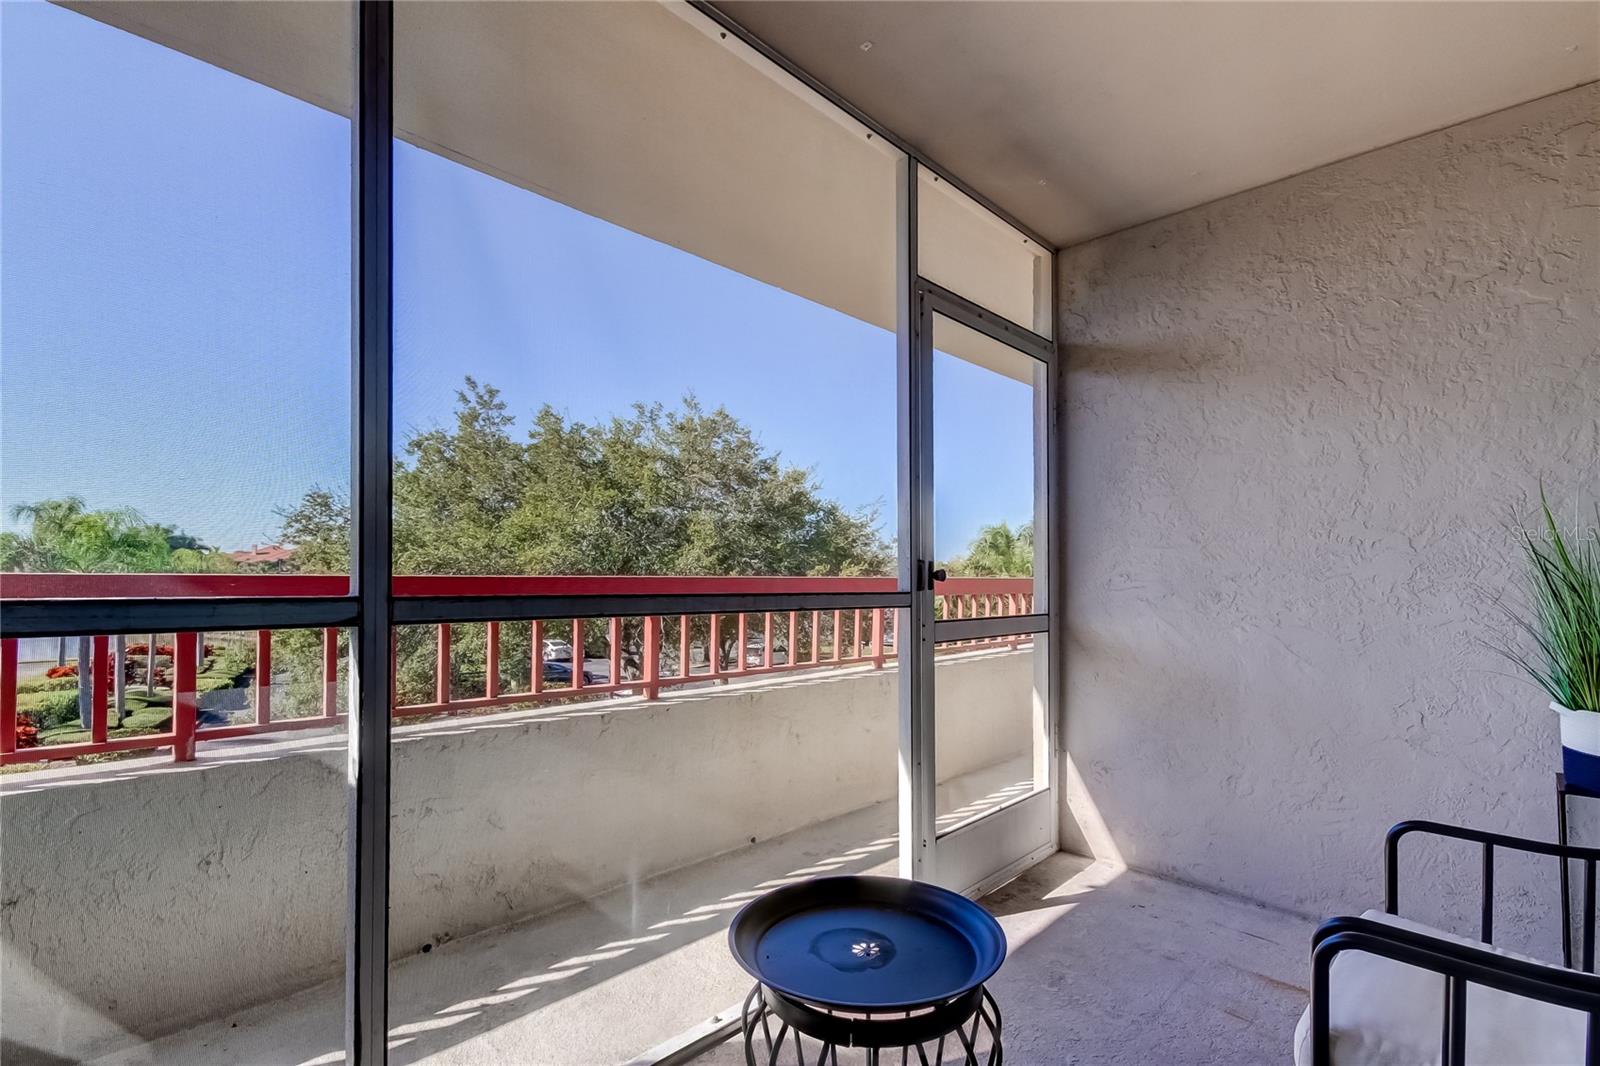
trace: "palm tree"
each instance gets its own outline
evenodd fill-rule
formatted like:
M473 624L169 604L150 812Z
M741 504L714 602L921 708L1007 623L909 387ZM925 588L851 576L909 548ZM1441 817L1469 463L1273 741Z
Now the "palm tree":
M126 715L126 636L121 633L112 638L113 672L114 696L116 724L119 728L123 725Z
M1034 553L1033 527L1031 522L1021 524L1014 529L1002 522L984 527L972 541L965 554L947 562L946 567L952 575L963 576L1024 577L1033 575Z
M128 572L161 570L173 553L168 545L169 529L149 524L133 509L90 511L80 497L70 496L14 506L10 511L13 521L27 520L30 528L26 533L0 532L0 569L16 572Z
M79 496L67 496L13 507L10 513L13 521L28 521L27 532L0 532L0 570L12 572L71 573L194 572L231 568L231 560L194 538L165 525L147 522L137 511L127 508L90 511Z
M80 635L77 639L77 669L78 711L82 728L89 729L92 723L93 638Z
M26 532L0 532L0 571L46 573L201 572L232 568L231 559L169 526L146 522L138 512L127 508L91 511L79 496L67 496L13 507L10 514L14 521L29 523ZM92 639L84 635L77 640L77 652L80 719L85 728L89 727L93 673ZM113 663L117 721L120 726L125 714L125 641L117 637ZM155 635L150 636L146 689L153 693ZM63 641L58 659L65 659Z

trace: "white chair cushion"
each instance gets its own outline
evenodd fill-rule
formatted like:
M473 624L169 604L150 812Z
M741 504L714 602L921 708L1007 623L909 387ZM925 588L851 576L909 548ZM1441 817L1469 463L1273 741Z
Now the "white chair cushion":
M1411 1066L1439 1062L1443 1019L1444 976L1403 963L1354 950L1342 953L1333 960L1330 979L1330 1036L1334 1066ZM1578 1066L1584 1059L1586 1021L1584 1013L1497 990L1468 984L1466 1018L1466 1062L1498 1066ZM1505 956L1548 965L1537 960L1370 909L1361 917ZM1310 1010L1308 1006L1297 1025L1294 1040L1295 1066L1311 1066Z

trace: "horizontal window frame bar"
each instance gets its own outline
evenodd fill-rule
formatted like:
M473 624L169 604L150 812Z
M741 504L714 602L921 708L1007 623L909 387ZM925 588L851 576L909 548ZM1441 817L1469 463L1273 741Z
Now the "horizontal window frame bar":
M996 341L1049 366L1053 364L1055 356L1055 342L1036 333L1017 323L923 277L918 277L917 284L919 295L929 300L934 312L985 335Z
M1030 614L1026 615L1010 615L944 620L935 620L933 627L933 638L935 645L952 641L1047 633L1049 625L1049 616L1045 614Z
M356 627L360 618L359 601L354 597L306 597L276 598L246 597L207 598L0 600L0 634L7 638L50 637L208 631L247 631L344 627Z
M17 572L0 576L0 597L6 600L55 601L78 600L84 601L248 598L262 601L307 598L340 598L350 596L351 583L348 575L277 573L39 573Z
M1049 792L1049 786L1040 786L1036 782L1031 792L1008 799L994 807L980 812L936 833L936 840L943 841L965 834L976 826L988 823L990 819L1000 816Z
M900 591L895 576L846 577L770 575L691 576L675 575L458 575L396 574L390 580L391 595L397 598L420 597L651 595L687 595L838 593L888 594ZM43 573L10 573L0 576L0 600L82 600L86 601L236 598L267 600L316 597L333 598L348 596L352 585L348 575L127 573L121 574Z
M165 632L357 627L361 623L359 598L350 596L131 597L0 599L0 635L16 638ZM744 592L539 595L524 594L397 596L391 600L395 624L401 624L693 614L908 608L913 594L902 590L859 590L859 586L880 579L865 579L853 588L837 591L780 591L784 579L748 579L754 584L774 584L780 588ZM984 627L973 635L1041 632L1043 615L1011 615L938 622L938 633L953 625ZM935 594L969 594L952 586ZM938 639L968 639L965 629L962 635Z
M613 595L558 597L528 597L510 596L395 598L391 612L395 626L402 625L588 618L625 618L654 616L773 613L792 611L909 608L912 596L909 592L771 593L678 595Z
M501 599L607 597L702 597L735 595L868 594L882 596L900 592L896 577L818 577L775 575L747 576L616 575L569 575L549 576L527 575L396 575L391 582L396 601L423 598L475 598L496 597Z
M851 103L785 55L708 0L688 0L689 4L838 109L924 168L964 194L1038 246L1042 252L1053 259L1057 248L1033 229L922 152L912 144Z

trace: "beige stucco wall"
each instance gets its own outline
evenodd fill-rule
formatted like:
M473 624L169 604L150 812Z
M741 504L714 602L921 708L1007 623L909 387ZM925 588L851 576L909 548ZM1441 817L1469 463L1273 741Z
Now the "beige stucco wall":
M396 735L392 761L391 943L394 956L517 920L893 798L897 787L898 685L892 668L829 670L679 693L658 702L624 699L407 727ZM76 1060L273 999L337 975L342 964L345 869L344 749L338 739L273 742L181 766L147 762L49 771L6 778L0 808L0 1021L8 1046ZM937 663L939 772L952 777L1010 761L1028 751L1032 714L1032 653L1000 651L952 656Z
M1600 90L1590 84L1066 250L1059 255L1060 334L1068 349L1064 390L1068 792L1063 837L1142 867L1314 914L1365 909L1381 898L1380 834L1401 817L1431 817L1552 838L1556 724L1542 696L1481 643L1507 632L1494 597L1512 589L1519 569L1510 526L1544 482L1551 499L1592 518L1600 481ZM1508 888L1510 910L1527 891L1546 915L1554 903L1553 871ZM1474 858L1463 855L1462 885L1475 884Z

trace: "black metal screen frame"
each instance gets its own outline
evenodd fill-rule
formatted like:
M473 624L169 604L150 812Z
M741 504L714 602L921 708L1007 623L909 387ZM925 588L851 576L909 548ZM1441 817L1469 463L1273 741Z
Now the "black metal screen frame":
M250 597L209 598L57 599L0 601L0 630L8 638L77 636L85 634L106 635L159 632L350 627L358 624L361 609L356 597L307 597L288 598Z
M394 0L352 0L355 40L352 142L351 559L348 596L134 599L0 600L0 631L11 637L244 629L351 628L347 782L348 822L345 999L345 1057L352 1066L377 1066L387 1061L390 786L389 635L394 625L486 620L878 607L907 611L916 623L933 624L919 607L920 569L909 565L926 478L908 465L931 412L901 410L898 533L901 556L899 591L876 593L581 597L394 597L392 586L392 523ZM824 99L904 153L897 208L900 400L920 382L906 379L918 325L915 309L923 293L933 293L970 326L1044 361L1054 360L1054 342L917 276L916 174L919 166L936 174L1035 243L1045 256L1057 250L1014 217L704 0L690 0L691 5ZM931 662L901 667L918 680L902 696L902 755L918 747L922 722L908 722L905 710L931 682ZM1042 632L1059 624L1053 614L1008 622L1020 632ZM919 806L922 835L932 840L932 811ZM992 624L974 622L972 635L989 634ZM912 760L901 773L931 774Z

